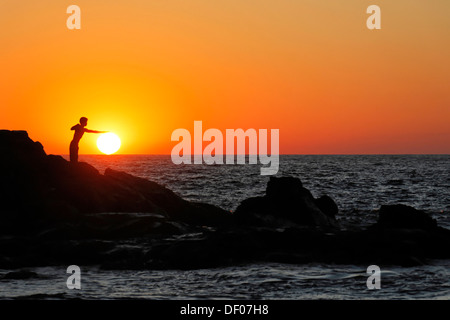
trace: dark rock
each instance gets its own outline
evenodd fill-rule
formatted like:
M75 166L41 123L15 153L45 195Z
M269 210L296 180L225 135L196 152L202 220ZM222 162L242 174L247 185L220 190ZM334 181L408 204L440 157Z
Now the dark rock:
M41 143L32 141L29 137L27 131L18 131L0 130L0 153L2 156L0 160L3 163L7 163L13 161L27 162L31 159L38 160L42 160L46 155L43 147Z
M70 163L60 156L46 155L40 143L33 142L25 131L11 131L1 130L0 135L0 149L2 153L0 160L0 199L1 207L0 226L17 226L16 230L8 227L7 232L28 234L30 229L39 229L40 221L47 229L50 222L67 221L79 221L82 216L88 214L107 212L137 213L141 212L160 214L165 220L173 220L193 225L220 226L226 225L231 219L230 213L212 205L188 202L167 188L154 182L107 168L104 175L100 174L97 169L86 163ZM145 218L137 222L134 216L132 224L138 229L142 229L141 223L146 224ZM161 230L174 230L167 223Z
M288 198L294 197L302 191L303 187L301 180L297 178L291 177L271 177L267 185L266 192L267 197L274 199L280 199L280 200Z
M265 196L246 199L239 205L234 214L237 221L248 224L272 226L277 225L283 226L293 224L320 227L326 229L338 229L338 224L333 214L336 213L333 206L334 202L330 199L324 198L318 202L324 209L328 213L324 213L317 204L317 200L312 195L310 191L303 187L300 179L291 177L285 177L279 178L275 177L271 177L268 183Z
M337 216L338 212L338 207L337 205L332 198L326 195L324 195L314 201L319 209L325 214L330 217L334 218Z
M381 206L379 214L379 219L377 224L379 227L390 228L420 229L423 230L432 230L437 228L437 222L429 216L424 212L416 209L412 207L400 204L395 205L385 205Z
M148 268L167 269L191 269L248 263L261 262L304 263L318 263L355 264L369 265L373 264L409 266L427 264L429 259L450 259L450 231L439 227L435 232L429 232L424 230L392 229L385 230L377 228L366 230L338 232L332 234L323 232L316 228L304 227L278 228L277 229L261 227L241 227L207 233L202 237L192 240L183 239L165 242L151 248L148 255L150 259L147 263Z

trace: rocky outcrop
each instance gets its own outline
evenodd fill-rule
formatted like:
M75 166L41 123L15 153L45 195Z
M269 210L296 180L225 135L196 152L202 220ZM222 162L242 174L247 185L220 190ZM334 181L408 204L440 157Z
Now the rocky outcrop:
M2 131L0 136L0 268L11 269L32 266L97 264L104 268L122 269L167 268L185 269L214 267L239 263L262 262L308 263L313 262L355 264L386 264L409 265L427 263L429 259L450 259L450 230L439 227L426 213L404 205L381 206L378 223L367 228L340 230L337 222L338 206L328 195L315 199L298 178L292 177L270 178L265 195L244 200L233 214L212 205L186 201L160 184L108 168L103 175L87 163L71 164L59 156L46 154L41 144L30 139L25 131ZM29 274L10 273L9 278L33 277Z
M4 230L6 223L10 227L4 231L30 232L26 226L39 226L36 220L48 225L51 222L89 219L83 216L96 213L150 213L159 215L165 219L184 223L194 226L198 225L207 226L225 225L231 221L230 213L212 205L188 202L162 185L126 173L108 169L103 174L87 163L72 164L60 156L46 155L40 142L33 142L25 131L11 131L1 130L0 135L0 150L2 155L0 161L0 173L2 178L0 182L0 218Z
M377 225L382 228L403 229L411 229L428 230L432 231L437 229L437 222L424 212L408 206L400 204L395 205L385 205L381 206L379 214L379 219Z
M271 177L268 183L265 196L246 199L239 205L235 212L235 217L240 223L270 227L296 225L318 227L327 230L339 229L338 224L335 217L338 210L337 206L331 198L327 195L315 200L310 191L304 188L300 179L292 177Z
M161 243L155 247L151 248L147 262L152 268L197 268L202 266L212 266L250 262L308 263L317 262L322 263L370 265L374 264L382 266L389 265L411 266L415 265L426 264L432 259L450 259L450 230L436 226L430 227L411 224L411 220L416 222L417 214L428 221L424 212L419 213L413 208L404 206L392 206L388 211L395 222L404 222L395 226L384 219L380 222L366 229L346 231L323 232L320 228L296 225L280 227L254 226L236 227L207 234L192 241L176 241ZM397 215L402 215L402 221L396 220ZM382 215L387 214L384 207Z

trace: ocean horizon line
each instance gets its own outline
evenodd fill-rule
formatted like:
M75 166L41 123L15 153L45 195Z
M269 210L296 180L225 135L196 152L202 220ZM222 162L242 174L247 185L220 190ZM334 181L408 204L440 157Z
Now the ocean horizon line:
M450 156L450 153L314 153L280 153L279 156ZM171 156L171 154L151 153L117 153L108 155L100 153L85 153L87 154L80 153L80 156L123 156L127 155L134 156ZM69 156L69 154L61 154L47 153L51 155ZM245 154L245 156L258 156L258 154ZM201 155L193 154L190 156L199 156ZM222 154L222 156L227 156L227 154ZM243 154L235 154L235 156L241 155Z

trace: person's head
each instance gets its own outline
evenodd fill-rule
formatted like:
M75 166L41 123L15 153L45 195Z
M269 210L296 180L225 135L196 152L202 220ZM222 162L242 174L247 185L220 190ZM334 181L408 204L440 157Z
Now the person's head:
M88 119L85 117L81 117L80 119L80 123L83 127L87 125L87 123Z

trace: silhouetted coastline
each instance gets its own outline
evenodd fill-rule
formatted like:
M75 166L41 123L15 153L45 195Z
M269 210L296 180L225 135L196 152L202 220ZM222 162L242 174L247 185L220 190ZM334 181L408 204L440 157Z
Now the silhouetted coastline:
M233 213L212 205L186 201L160 184L125 173L109 169L103 174L87 163L72 164L59 156L46 154L41 144L30 139L25 131L13 131L1 130L0 135L1 167L0 268L11 269L34 266L81 264L96 264L108 269L194 269L257 262L371 264L417 265L426 263L431 259L449 259L450 231L440 227L426 213L404 205L381 206L378 223L366 228L355 227L351 230L341 230L336 218L339 213L335 202L328 195L315 199L297 177L270 178L265 196L245 199Z

